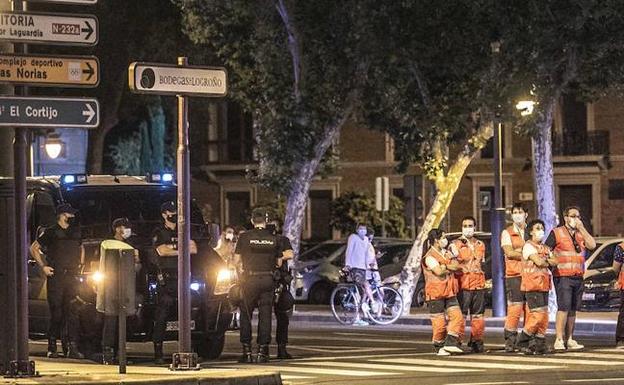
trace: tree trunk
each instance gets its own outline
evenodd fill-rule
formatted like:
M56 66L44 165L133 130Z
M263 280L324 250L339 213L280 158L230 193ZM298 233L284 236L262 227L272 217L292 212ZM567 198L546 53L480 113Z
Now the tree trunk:
M490 125L480 129L470 141L471 145L464 148L450 168L446 176L440 175L434 178L437 189L437 193L429 211L411 249L401 275L401 284L400 291L403 297L404 305L403 311L405 315L409 314L414 292L422 272L421 265L421 261L423 253L423 247L428 235L429 231L439 226L447 212L455 194L468 167L476 154L493 135L492 126Z
M548 235L551 230L557 226L557 215L555 197L555 190L553 166L552 153L552 127L555 104L557 98L553 97L545 107L544 112L538 117L537 124L537 132L532 138L532 148L534 179L534 187L536 192L537 212L537 217L545 222L545 234ZM554 320L557 310L556 295L554 289L554 285L551 285L551 289L549 293L549 319Z

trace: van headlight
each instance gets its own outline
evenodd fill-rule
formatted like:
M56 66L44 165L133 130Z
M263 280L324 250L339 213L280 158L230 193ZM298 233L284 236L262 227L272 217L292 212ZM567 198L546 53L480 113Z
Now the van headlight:
M237 274L235 270L231 269L223 269L218 272L217 279L214 290L214 295L223 295L228 293L230 289L237 281Z

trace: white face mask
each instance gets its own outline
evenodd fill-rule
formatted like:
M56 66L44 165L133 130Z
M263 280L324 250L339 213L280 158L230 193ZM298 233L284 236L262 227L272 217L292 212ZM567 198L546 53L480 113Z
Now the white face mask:
M576 228L576 218L571 218L568 223L569 227L574 228Z
M125 239L126 239L130 238L132 234L132 230L129 228L124 228L122 233L122 237Z
M525 214L519 213L514 213L516 214L512 214L512 218L513 222L517 225L523 224L525 221Z
M475 229L473 228L475 227L465 227L463 228L462 229L462 235L467 238L471 238L474 234Z
M448 239L446 238L444 238L439 241L439 243L441 248L445 249L448 245Z
M234 234L232 233L226 233L225 235L225 239L231 241L234 239Z
M367 230L365 229L363 230L359 230L357 231L358 235L362 238L365 238L366 236Z
M534 239L539 242L541 242L543 239L545 234L544 230L536 230L534 233Z

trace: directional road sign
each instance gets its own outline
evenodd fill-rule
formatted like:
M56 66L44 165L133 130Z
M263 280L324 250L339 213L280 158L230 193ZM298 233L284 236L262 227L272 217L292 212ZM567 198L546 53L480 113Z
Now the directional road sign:
M26 97L0 96L0 126L17 127L51 127L74 128L96 128L99 124L100 108L97 100L92 98L74 98Z
M224 68L214 67L184 66L180 66L165 64L158 64L135 62L130 65L129 70L129 81L130 89L137 93L166 94L189 96L222 97L227 94L227 73Z
M85 45L89 46L96 45L98 40L98 21L96 17L91 15L49 14L26 12L0 12L0 40L5 40L15 42L42 44L77 45Z
M59 86L82 87L96 87L99 82L99 60L93 56L59 56L37 55L5 54L0 54L0 83L27 84L38 86Z
M94 5L99 1L97 0L28 0L31 2L49 2L67 4L77 4Z

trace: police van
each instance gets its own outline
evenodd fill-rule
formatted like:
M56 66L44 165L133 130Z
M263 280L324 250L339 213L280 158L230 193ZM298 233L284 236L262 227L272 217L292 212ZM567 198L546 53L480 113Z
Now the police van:
M177 299L177 257L162 258L157 266L153 262L152 231L162 223L160 207L163 202L176 200L176 188L172 174L163 173L144 176L85 175L77 174L57 176L33 177L27 179L27 208L29 240L34 241L42 229L56 222L55 207L62 203L69 203L79 211L77 215L86 252L85 268L75 277L80 292L75 305L80 317L80 350L88 356L100 350L103 319L102 314L96 311L96 287L104 277L99 270L100 243L112 236L111 222L117 217L126 217L131 221L133 233L136 237L135 246L139 249L142 267L136 278L136 308L133 316L128 318L127 340L137 342L152 341L153 316L160 291L166 289ZM232 320L232 313L226 296L234 281L223 261L210 252L210 238L198 207L192 202L191 211L191 237L197 242L198 254L191 256L192 272L191 295L192 340L194 349L200 357L208 359L218 358L223 350L226 332ZM30 257L28 266L29 316L30 337L34 339L46 338L49 316L46 293L45 277L37 263ZM177 340L177 302L171 306L167 320L167 340Z

